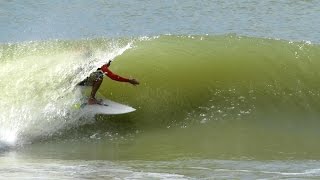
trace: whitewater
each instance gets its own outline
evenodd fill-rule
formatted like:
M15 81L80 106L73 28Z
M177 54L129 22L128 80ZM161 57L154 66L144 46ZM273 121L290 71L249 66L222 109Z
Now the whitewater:
M77 122L82 115L73 105L78 104L83 96L80 90L76 87L79 82L85 78L98 67L121 54L126 50L130 48L130 42L121 46L115 42L109 42L99 49L91 50L89 44L84 45L78 42L71 42L65 46L65 42L53 41L55 42L32 42L17 44L6 44L1 47L2 51L1 62L1 92L1 114L0 141L2 145L13 146L32 142L32 140L43 136L49 136L63 128L70 127Z

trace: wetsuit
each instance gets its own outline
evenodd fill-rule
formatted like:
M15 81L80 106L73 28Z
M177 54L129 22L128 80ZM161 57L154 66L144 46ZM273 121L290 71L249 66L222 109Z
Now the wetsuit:
M104 75L108 76L111 79L116 81L125 82L129 82L130 80L126 78L125 78L113 73L114 72L110 71L108 67L109 67L107 63L100 68L96 69L98 70L90 74L90 76L86 78L86 79L79 83L80 86L92 86L95 81L102 80Z
M103 65L100 69L101 72L102 70L102 73L106 75L111 79L116 81L125 82L129 82L130 80L126 78L125 78L113 73L113 72L110 71L107 64ZM99 72L99 69L98 70Z

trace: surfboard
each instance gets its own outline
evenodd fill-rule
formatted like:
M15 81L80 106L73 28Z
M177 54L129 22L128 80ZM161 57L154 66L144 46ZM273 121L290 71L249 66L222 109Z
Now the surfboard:
M101 103L97 104L94 104L90 105L86 103L83 103L79 108L82 113L87 114L101 114L112 115L123 114L132 112L136 110L132 107L122 104L112 101L108 99L102 99Z
M79 109L83 115L93 115L98 114L113 115L129 113L135 111L136 109L127 105L122 104L105 98L104 97L100 98L101 97L97 98L100 100L101 98L101 102L98 104L87 104L88 99L85 94L89 94L85 92L87 91L86 90L90 89L91 86L79 86L80 85L76 86L77 91L78 89L84 96L85 97L81 99L81 103L75 104L74 107L75 109ZM97 97L99 94L99 92L97 92Z

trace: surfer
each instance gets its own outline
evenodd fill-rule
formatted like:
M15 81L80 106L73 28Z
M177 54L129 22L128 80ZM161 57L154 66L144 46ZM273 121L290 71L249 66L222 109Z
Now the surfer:
M90 96L88 100L88 104L96 104L100 102L95 98L95 96L97 91L102 83L104 74L105 75L108 76L110 79L121 82L127 82L133 85L139 85L139 82L135 79L131 79L125 78L113 73L113 72L109 70L109 67L111 63L111 61L107 62L109 63L103 65L102 67L97 69L98 70L90 74L91 75L77 85L84 86L92 86L92 90Z

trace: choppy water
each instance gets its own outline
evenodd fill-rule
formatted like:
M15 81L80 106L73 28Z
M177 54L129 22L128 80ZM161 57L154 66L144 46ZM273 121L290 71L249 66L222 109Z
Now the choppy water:
M280 1L268 0L261 1L257 0L238 0L232 1L216 0L188 1L180 0L148 1L144 0L140 1L119 1L115 0L105 1L86 1L82 0L78 1L63 1L21 2L16 0L0 2L0 42L25 41L29 41L49 39L73 39L99 37L150 36L165 34L175 34L179 35L184 34L218 34L235 33L243 35L277 38L282 38L292 40L304 40L320 42L319 26L320 22L319 17L320 2L316 0L282 0Z
M318 1L237 1L233 2L215 1L165 1L157 2L131 1L127 2L99 1L60 2L24 3L17 1L2 1L0 7L0 103L0 179L21 179L27 178L56 179L197 179L201 178L230 179L282 179L291 178L300 179L317 178L319 174L319 109L319 50L318 13L320 7ZM137 78L142 84L137 87L105 79L98 95L138 108L136 112L117 116L84 117L74 106L83 96L75 85L110 58L115 60L110 69L124 76Z

